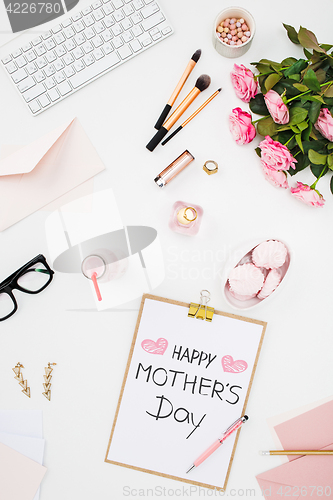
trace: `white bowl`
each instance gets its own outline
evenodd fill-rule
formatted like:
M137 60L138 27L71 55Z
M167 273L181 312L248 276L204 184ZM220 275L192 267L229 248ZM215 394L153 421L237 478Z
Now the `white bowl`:
M236 58L241 56L245 54L249 49L253 39L255 32L255 22L253 16L246 10L242 8L238 7L229 7L220 12L217 16L214 23L213 30L213 43L214 47L220 55L230 58ZM251 33L250 39L241 45L237 46L231 46L221 41L217 34L216 30L219 24L223 21L228 18L232 18L234 17L239 18L243 18L247 24Z
M287 271L289 270L291 262L291 253L287 244L279 238L266 238L268 239L253 240L235 251L227 262L224 268L222 278L222 292L226 301L232 308L246 310L250 309L262 303L268 304L266 302L276 295L285 284ZM238 265L243 264L247 262L251 262L250 257L249 257L253 249L261 243L270 240L279 241L285 245L287 249L287 255L285 263L279 269L282 274L282 278L278 287L265 299L260 299L256 297L243 301L236 299L230 292L227 282L230 271Z

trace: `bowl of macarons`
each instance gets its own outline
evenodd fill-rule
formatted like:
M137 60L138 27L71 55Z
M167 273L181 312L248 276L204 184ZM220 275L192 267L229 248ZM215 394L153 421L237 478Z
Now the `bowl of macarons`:
M235 252L225 267L222 280L222 289L225 299L233 308L240 309L250 309L262 303L265 303L272 298L285 282L286 276L290 266L291 260L290 251L288 247L283 241L276 239L269 239L247 245L246 247Z

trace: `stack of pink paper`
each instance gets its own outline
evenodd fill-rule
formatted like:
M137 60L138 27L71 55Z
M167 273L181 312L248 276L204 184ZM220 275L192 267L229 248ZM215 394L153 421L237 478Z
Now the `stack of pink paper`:
M288 462L280 466L258 475L256 477L265 498L272 500L279 500L286 497L291 497L295 499L308 498L314 499L323 498L333 498L333 456L318 455L316 456L288 456ZM274 430L284 450L333 450L333 401L329 401L321 405L274 426Z

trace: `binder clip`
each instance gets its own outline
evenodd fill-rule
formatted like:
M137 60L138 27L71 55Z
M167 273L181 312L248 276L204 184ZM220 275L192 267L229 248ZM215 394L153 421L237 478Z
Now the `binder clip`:
M189 308L188 317L195 318L202 320L205 320L211 322L214 314L214 308L210 307L207 307L207 304L210 300L210 292L207 290L202 290L200 293L200 304L191 303Z

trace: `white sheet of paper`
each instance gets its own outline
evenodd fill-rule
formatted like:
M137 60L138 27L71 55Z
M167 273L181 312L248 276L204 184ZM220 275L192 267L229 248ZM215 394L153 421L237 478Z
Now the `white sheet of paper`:
M146 299L116 423L108 454L107 460L154 472L222 488L225 482L236 436L236 432L210 457L197 468L186 474L188 468L242 413L263 331L263 325L215 314L211 323L187 317L188 308L164 302ZM156 343L157 339L166 339L168 343L166 350L160 354L147 352L154 349L154 344L145 341L150 340ZM232 355L234 363L228 372L222 365L222 357ZM158 344L161 352L165 343L161 340ZM237 366L241 371L232 372ZM144 340L145 350L141 345Z
M22 435L11 434L0 432L0 442L29 458L42 465L43 464L43 460L45 443L44 439L21 436ZM39 500L40 492L39 488L33 500Z
M43 438L43 414L41 410L0 410L0 432L2 432L20 435L28 437Z

